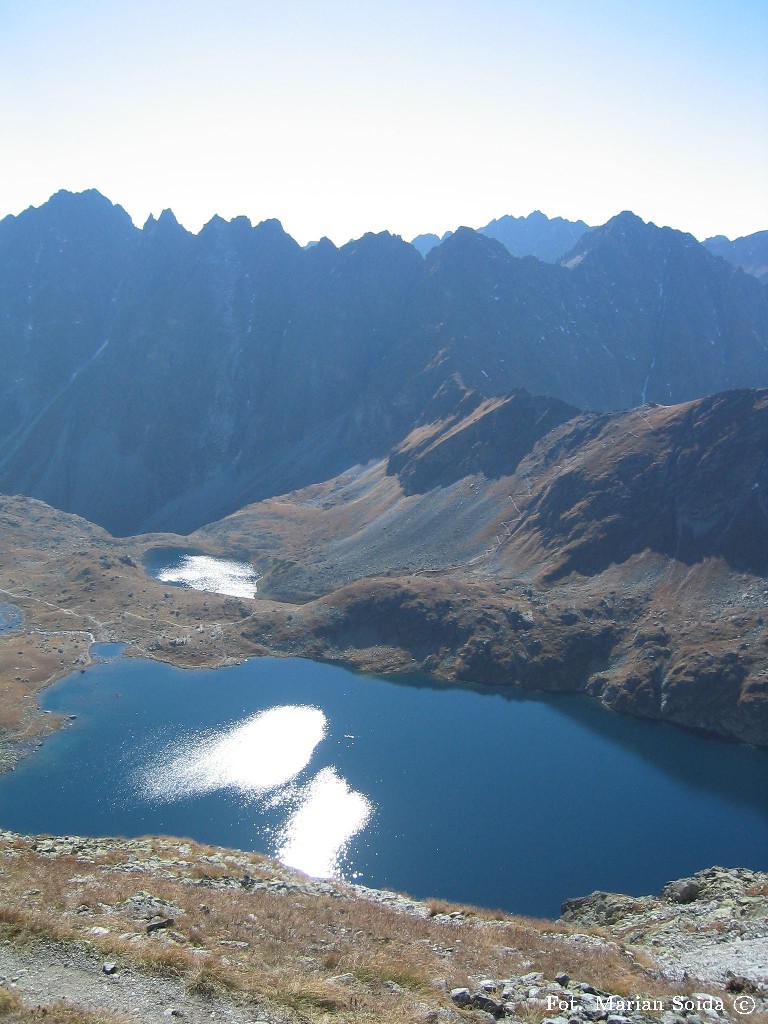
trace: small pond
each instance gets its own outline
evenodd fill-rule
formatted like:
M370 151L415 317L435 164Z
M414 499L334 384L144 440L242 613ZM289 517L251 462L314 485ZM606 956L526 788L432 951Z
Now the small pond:
M0 603L0 634L6 633L18 628L23 624L23 613L20 608L14 605L6 603Z
M252 599L256 596L259 576L250 563L230 558L215 557L196 550L165 547L149 550L144 557L145 568L150 575L164 583L234 597Z

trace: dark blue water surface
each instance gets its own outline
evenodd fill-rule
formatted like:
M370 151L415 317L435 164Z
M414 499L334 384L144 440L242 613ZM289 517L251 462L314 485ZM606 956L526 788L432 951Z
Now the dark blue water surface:
M177 566L185 556L201 556L205 554L201 549L182 547L171 547L165 546L148 549L144 554L143 559L144 567L149 575L155 578L161 570L169 566Z
M166 833L275 854L286 822L312 784L331 769L349 790L366 798L372 810L367 826L340 850L337 871L369 885L406 891L417 897L438 896L535 915L555 916L563 899L600 889L638 894L658 891L665 882L716 863L768 869L768 754L712 740L666 726L617 717L584 696L503 696L431 685L417 676L395 682L303 660L264 658L217 670L188 671L122 656L62 680L44 693L43 708L78 717L0 781L0 825L19 831L97 835ZM320 709L327 720L327 733L290 784L257 796L232 784L186 793L183 782L174 799L151 800L144 785L149 776L163 781L173 770L175 753L205 748L206 734L241 723L261 710L287 705Z

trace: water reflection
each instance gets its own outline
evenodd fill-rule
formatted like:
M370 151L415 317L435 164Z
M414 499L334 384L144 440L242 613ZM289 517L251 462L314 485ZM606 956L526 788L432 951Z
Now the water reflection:
M147 798L168 801L229 787L249 795L259 795L291 781L308 765L316 746L326 735L326 717L317 707L281 706L260 712L226 730L187 738L172 747L157 759L145 773L142 787Z
M538 916L556 914L563 899L597 890L637 893L657 892L664 883L715 863L765 869L768 846L768 753L610 714L588 698L570 695L508 697L430 685L415 677L406 685L353 674L336 666L289 659L262 658L216 670L181 670L165 664L124 657L90 666L45 690L43 708L76 718L0 779L0 824L17 832L95 835L171 834L285 857L306 870L331 873L419 896L437 895ZM284 746L294 750L294 762L272 769ZM155 798L140 786L154 778ZM257 770L259 749L267 763ZM373 807L365 820L363 799Z
M281 832L280 843L274 854L281 862L316 877L341 877L344 855L351 839L365 828L371 816L372 804L362 793L353 790L334 768L326 767L299 791L298 806Z
M235 597L252 599L256 596L259 576L249 563L205 555L193 554L182 554L170 563L162 566L155 573L157 579L163 582L184 586L193 589Z
M315 749L327 735L327 718L317 707L292 705L271 707L222 731L194 735L174 743L137 774L138 790L143 799L153 802L171 802L228 788L265 807L284 808L289 815L285 824L279 827L271 853L284 863L315 877L340 876L349 841L365 827L373 811L370 801L361 793L354 791L334 767L325 767L304 784L293 784L312 759Z

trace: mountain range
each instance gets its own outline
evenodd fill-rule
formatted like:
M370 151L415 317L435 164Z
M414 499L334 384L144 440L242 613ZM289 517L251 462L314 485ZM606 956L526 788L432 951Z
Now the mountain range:
M558 264L513 256L498 240L462 227L423 258L413 246L387 233L365 236L339 248L326 239L304 250L275 221L211 220L197 236L184 230L169 211L137 230L125 212L94 191L78 194L60 192L43 206L0 221L0 352L5 370L0 401L0 491L29 494L123 534L156 529L186 532L252 502L335 476L351 466L384 457L413 430L453 411L469 391L483 401L522 388L581 410L605 411L652 403L676 404L726 389L768 385L768 297L758 280L714 256L690 235L649 224L626 212L582 236Z
M720 256L733 265L742 269L756 277L764 283L768 282L768 231L761 231L732 241L721 235L710 238L703 243L707 249L715 255Z
M591 228L583 221L569 221L559 217L551 219L539 211L535 211L526 217L502 216L477 229L478 233L500 241L511 255L519 257L533 256L542 261L556 263L576 244L584 233ZM423 234L412 239L412 244L425 256L434 248L454 233L449 231L440 236L433 234Z
M538 210L525 217L502 216L477 229L478 233L499 240L511 254L518 257L533 256L545 262L559 263L591 228L583 221L570 221L559 217L549 218ZM713 254L721 257L734 266L744 270L765 283L768 279L768 231L761 231L732 240L723 235L709 237L701 243ZM441 236L432 233L417 235L411 243L425 256L434 248L452 235L453 231L447 231Z

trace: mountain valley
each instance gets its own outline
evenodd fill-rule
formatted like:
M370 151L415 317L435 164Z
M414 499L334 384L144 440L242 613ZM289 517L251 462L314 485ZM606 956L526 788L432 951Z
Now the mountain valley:
M121 208L90 192L57 194L43 207L0 222L0 631L0 767L17 770L66 719L40 709L36 698L51 682L94 665L93 642L124 641L127 654L188 668L219 667L266 655L305 658L404 679L416 677L490 694L547 691L585 694L613 712L768 749L768 294L753 260L716 245L623 213L596 229L562 222L565 251L514 255L501 242L504 217L478 232L462 227L426 252L384 232L337 247L326 238L303 250L274 222L215 219L193 236L167 211L138 230ZM423 1020L538 1019L544 1007L523 992L526 969L561 999L571 970L604 993L685 985L694 975L723 991L736 940L730 932L719 955L710 941L724 905L748 918L742 936L764 949L764 876L754 872L704 871L689 915L676 896L574 899L560 925L503 918L475 926L475 912L309 881L258 857L167 840L37 840L2 833L0 858L12 905L0 922L3 936L46 936L42 957L54 971L59 948L85 942L82 985L92 958L117 957L150 1015L142 974L155 959L186 981L169 995L194 1021L205 1016L190 991L239 1021L244 995L233 977L278 941L267 927L257 942L247 922L223 923L233 894L276 923L310 904L328 928L346 934L332 907L346 905L371 944L357 962L346 944L285 962L285 972L253 981L255 1004L270 1022L318 1019ZM255 597L234 597L162 583L146 567L160 548L236 559L258 575ZM158 914L167 901L189 918L146 950L145 923L129 928L134 888L146 885ZM89 899L63 897L61 922L43 922L41 877L88 870ZM380 952L399 928L398 913L427 923L401 927L428 948L428 964L411 975ZM742 948L749 985L767 1007L766 982ZM533 943L538 949L514 960L515 978L503 982L501 961ZM120 875L120 902L101 893L101 879ZM667 1009L648 1020L697 1024ZM447 982L436 985L434 956L443 957ZM15 971L22 962L12 945L0 951ZM289 975L302 991L281 1003Z

